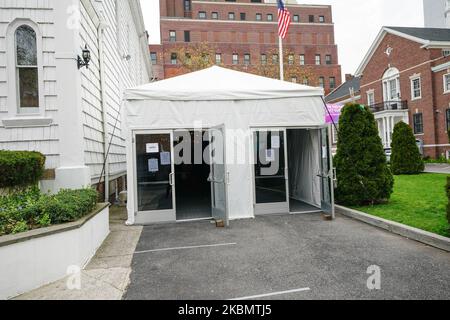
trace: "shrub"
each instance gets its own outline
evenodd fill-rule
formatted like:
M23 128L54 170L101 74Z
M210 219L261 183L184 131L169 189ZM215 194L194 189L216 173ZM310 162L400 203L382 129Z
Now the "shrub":
M378 129L373 115L368 108L357 104L348 104L343 108L339 123L339 136L335 161L338 182L336 192L336 198L337 202L345 205L357 205L380 202L388 200L392 194L394 181L393 176L387 164L386 157L381 139L378 134Z
M93 211L97 202L97 193L94 189L64 190L55 195L40 194L38 187L32 187L20 192L12 193L11 195L0 197L0 235L15 233L48 226L52 224L57 224L74 221L79 219Z
M391 170L395 175L406 174L417 174L424 171L424 161L423 161L412 130L410 126L403 122L399 122L394 127L392 143L391 166Z
M0 150L0 188L6 189L15 188L21 188L32 185L37 183L44 173L45 156L38 152L22 151L12 151Z

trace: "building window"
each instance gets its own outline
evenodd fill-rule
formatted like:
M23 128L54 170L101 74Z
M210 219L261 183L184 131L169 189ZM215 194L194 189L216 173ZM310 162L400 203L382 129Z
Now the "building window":
M367 102L368 106L374 106L375 102L375 98L374 93L373 91L369 91L371 92L367 92Z
M172 30L170 31L169 32L169 41L171 42L175 42L176 40L176 31Z
M211 19L217 20L219 17L218 12L212 12L211 15Z
M245 65L249 65L251 62L251 55L247 53L245 54L244 55L244 63Z
M315 57L315 64L317 65L321 65L321 56L320 54L316 54Z
M271 14L267 14L267 21L273 21L273 15Z
M325 17L323 16L319 16L319 21L320 23L324 23L325 21Z
M324 77L319 77L319 85L321 88L325 88L325 81Z
M294 15L293 18L293 22L294 22L298 23L300 20L299 15Z
M235 13L233 12L229 12L228 15L228 19L231 20L235 20Z
M260 3L263 1L261 0L251 0L252 3Z
M200 11L198 14L198 18L201 19L207 19L207 15L205 11Z
M150 55L151 59L151 63L154 65L158 64L157 63L157 53L155 52L151 52Z
M336 123L331 126L332 128L332 140L333 144L337 144L338 142L338 123Z
M37 38L35 30L31 27L27 25L22 25L17 28L15 32L16 71L18 90L18 104L19 108L23 108L22 111L36 111L39 107L39 94L38 63Z
M170 56L171 62L172 65L176 65L177 63L177 53L171 53L171 58Z
M189 12L190 10L191 12L191 0L185 0L184 3L184 10Z
M450 49L443 49L442 52L443 56L446 57L450 56Z
M266 65L267 63L267 55L265 54L261 54L260 58L261 64L262 65Z
M240 20L245 21L246 19L246 13L240 13Z
M272 57L272 63L274 64L278 63L278 54L273 54Z
M185 42L189 42L191 41L190 38L190 31L184 31L184 40Z
M331 90L332 90L336 88L336 78L334 77L330 77L329 80L329 85Z
M261 21L262 19L262 14L261 13L257 13L256 16L256 21Z
M411 99L413 100L420 99L421 97L421 78L419 77L414 77L416 78L411 78Z
M326 55L326 63L327 65L331 65L332 64L332 60L331 55Z
M215 56L216 65L217 63L218 65L222 63L222 55L221 53L216 53Z
M444 80L444 93L449 93L450 91L450 74L445 74L443 78Z
M449 131L450 129L450 109L447 109L446 112L446 123L447 131Z
M399 100L401 96L400 91L400 82L399 78L400 78L398 69L394 68L390 68L384 73L383 78L383 95L384 101L392 101L396 103L393 105L397 105L397 101Z
M300 65L305 65L305 56L304 54L300 54L299 59Z
M235 53L232 55L232 64L236 65L239 64L239 55Z
M289 65L293 65L294 63L294 56L293 54L289 54L288 57L288 63Z
M418 113L413 115L414 133L417 134L422 134L424 133L423 126L423 115L422 113Z
M314 15L309 15L309 21L310 23L314 23Z

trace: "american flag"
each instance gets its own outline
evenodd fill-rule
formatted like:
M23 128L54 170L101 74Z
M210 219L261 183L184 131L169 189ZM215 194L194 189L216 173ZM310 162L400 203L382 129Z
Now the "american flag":
M283 0L278 0L278 32L279 36L284 40L286 36L291 22L291 17L290 12L286 9L284 5Z

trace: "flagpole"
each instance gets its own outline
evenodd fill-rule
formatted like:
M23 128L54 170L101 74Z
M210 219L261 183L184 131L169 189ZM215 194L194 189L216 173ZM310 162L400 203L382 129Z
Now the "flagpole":
M284 81L284 66L283 45L281 36L279 36L279 54L280 72L280 80L283 81Z

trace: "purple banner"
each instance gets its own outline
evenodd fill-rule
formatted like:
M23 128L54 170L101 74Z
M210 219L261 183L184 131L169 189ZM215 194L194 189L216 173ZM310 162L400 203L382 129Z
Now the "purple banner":
M328 111L326 113L326 119L325 117L326 123L336 123L336 125L339 121L340 116L343 105L337 104L327 104Z

